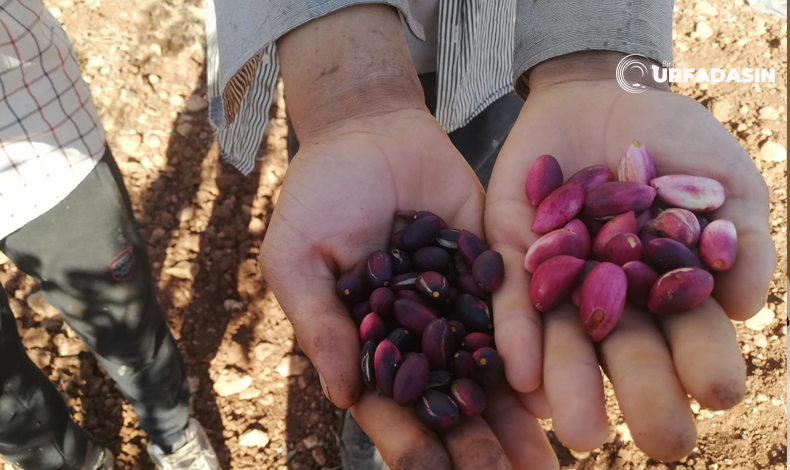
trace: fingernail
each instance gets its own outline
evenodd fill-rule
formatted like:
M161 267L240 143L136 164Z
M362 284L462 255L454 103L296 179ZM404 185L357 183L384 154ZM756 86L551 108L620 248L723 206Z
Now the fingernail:
M324 378L320 372L318 372L319 380L324 394L327 399L331 401L331 394L330 396L329 390L326 384L326 382Z

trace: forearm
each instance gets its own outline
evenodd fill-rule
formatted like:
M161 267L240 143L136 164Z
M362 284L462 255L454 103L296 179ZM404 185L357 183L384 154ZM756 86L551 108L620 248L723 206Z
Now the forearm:
M383 5L361 5L343 9L300 26L277 41L280 61L290 115L297 134L301 140L350 119L360 118L407 108L424 108L424 99L417 75L410 57L402 26L395 8Z

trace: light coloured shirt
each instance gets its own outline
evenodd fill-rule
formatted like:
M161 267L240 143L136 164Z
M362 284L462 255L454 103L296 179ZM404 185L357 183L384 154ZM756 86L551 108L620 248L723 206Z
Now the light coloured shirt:
M71 43L58 22L46 9L40 0L0 0L0 240L53 207L71 192L93 169L105 151L105 138L89 89L82 79Z
M439 0L409 0L409 6L414 20L423 26L425 40L422 40L414 35L409 28L405 20L403 21L404 31L412 60L418 74L424 74L436 72L437 63L439 20L439 9L440 5Z

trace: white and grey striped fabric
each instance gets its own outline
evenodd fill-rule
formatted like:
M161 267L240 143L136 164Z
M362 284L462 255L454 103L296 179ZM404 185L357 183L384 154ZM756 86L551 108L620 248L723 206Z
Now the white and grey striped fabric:
M519 77L531 67L550 58L582 50L605 50L640 54L658 61L671 60L672 0L439 0L436 119L448 133L460 128L496 100L512 90ZM309 21L351 5L367 3L388 4L398 9L412 33L423 40L423 28L410 14L409 3L427 0L207 0L208 69L210 116L223 156L245 174L253 171L256 153L264 134L279 72L275 42L282 35Z

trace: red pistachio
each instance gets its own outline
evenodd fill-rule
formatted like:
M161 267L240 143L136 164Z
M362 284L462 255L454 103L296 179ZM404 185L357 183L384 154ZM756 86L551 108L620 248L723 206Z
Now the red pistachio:
M563 176L561 168L556 159L550 155L541 155L535 162L529 171L526 181L525 190L527 199L533 206L537 206L553 191L562 185L563 181Z
M627 279L627 298L630 303L641 308L646 308L650 291L653 285L658 278L658 274L650 266L643 262L639 261L634 261L624 264L622 267Z
M456 350L460 348L466 334L466 329L462 323L458 321L454 320L450 320L448 323L453 341L454 347Z
M730 220L724 219L719 219L710 223L702 233L700 241L700 257L705 264L712 269L718 271L724 271L731 268L735 262L737 254L737 234L735 226Z
M416 281L419 274L412 272L408 273L400 274L393 277L390 282L389 287L393 292L397 293L403 290L416 290Z
M540 265L533 275L530 285L530 294L531 300L536 309L542 312L547 312L553 310L571 293L578 278L585 266L585 262L581 259L565 255L561 255L549 259Z
M595 267L601 263L595 260L589 260L584 263L584 267L581 273L577 279L575 285L571 294L571 299L573 304L578 307L580 303L581 294L583 283L590 271Z
M602 260L608 262L621 266L632 261L641 261L643 254L643 248L639 237L633 233L621 233L613 237L606 245L603 252Z
M640 183L646 185L658 175L653 157L641 143L637 141L633 141L629 147L624 151L620 158L618 175L620 181L630 181Z
M393 248L389 250L393 272L395 274L403 274L412 271L411 266L411 259L410 255L406 252L397 248Z
M627 279L622 269L614 264L604 262L591 270L584 281L580 299L580 313L582 324L589 337L596 342L600 341L606 337L615 326L621 315L625 304L627 289Z
M577 233L568 229L562 228L549 233L545 235L533 243L529 248L526 255L524 267L526 271L533 273L538 268L540 264L553 257L561 255L567 255L576 257L581 259L584 258L584 251L585 243L583 238Z
M692 212L684 209L675 208L671 208L660 212L651 224L661 235L675 240L688 247L695 247L699 241L701 231L698 219Z
M609 168L603 165L595 165L583 169L572 175L566 182L566 184L573 184L581 187L586 194L591 190L600 185L607 182L613 181L614 178Z
M638 225L634 211L630 211L625 213L617 215L608 220L598 233L592 243L592 253L595 258L602 259L606 245L613 237L621 233L637 233L638 229Z
M625 181L616 181L601 184L587 193L584 203L586 212L590 215L597 218L616 215L631 211L642 212L650 207L656 195L656 190L649 186L635 182Z
M535 213L531 228L534 233L544 234L561 227L566 224L579 214L584 203L585 197L584 191L578 186L570 184L566 184L557 189L547 196L540 204Z
M668 272L659 278L654 284L649 294L648 307L650 311L656 314L665 314L680 313L691 309L699 305L709 297L713 289L714 281L710 273L702 269L694 268L680 268Z
M401 327L395 329L388 334L386 338L395 345L403 356L409 353L413 352L417 349L416 338L405 328Z
M484 300L489 294L481 288L471 272L468 273L462 273L458 274L457 283L459 290L463 293L465 293Z
M686 175L666 175L651 180L650 185L657 190L659 199L672 206L699 212L707 212L719 208L725 200L725 189L718 181L705 177Z
M429 372L429 380L425 390L432 390L440 392L449 396L451 389L452 383L454 380L453 374L444 370L434 370Z
M581 239L583 243L582 254L583 252L582 258L588 258L591 248L591 239L589 230L586 226L582 221L578 219L574 219L569 222L562 228L570 230L578 235Z

